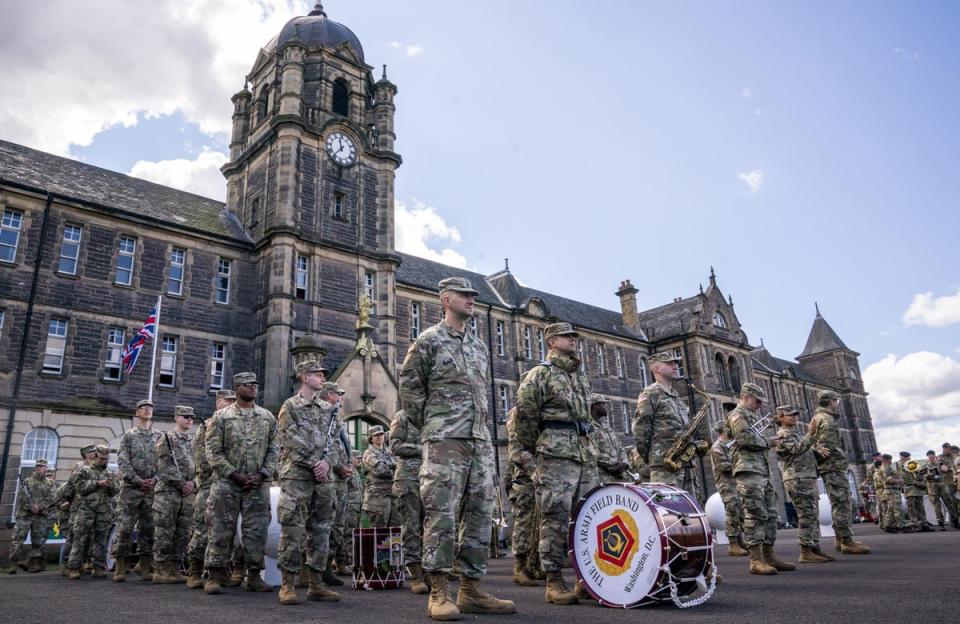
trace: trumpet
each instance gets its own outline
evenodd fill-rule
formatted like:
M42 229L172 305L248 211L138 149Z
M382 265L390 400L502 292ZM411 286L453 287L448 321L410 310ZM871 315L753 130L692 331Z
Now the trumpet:
M758 436L762 436L764 431L768 428L773 419L769 416L763 416L754 423L748 430ZM731 448L736 444L736 440L734 439L724 443L724 448Z

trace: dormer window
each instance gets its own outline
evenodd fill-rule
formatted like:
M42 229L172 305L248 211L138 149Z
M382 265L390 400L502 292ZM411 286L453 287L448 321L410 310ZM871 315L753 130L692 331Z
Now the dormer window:
M722 313L718 311L714 313L712 320L714 326L721 329L727 329L728 327L727 322L725 318Z
M345 80L341 79L337 79L333 84L332 105L332 113L346 117L349 117L349 101L350 93L349 88Z

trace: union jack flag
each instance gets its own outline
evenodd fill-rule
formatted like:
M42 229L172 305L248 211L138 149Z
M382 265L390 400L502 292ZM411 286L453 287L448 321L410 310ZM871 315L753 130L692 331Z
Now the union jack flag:
M125 373L129 375L137 363L140 353L144 345L156 336L157 314L157 305L155 305L150 312L145 323L140 329L124 347L121 353L122 361Z

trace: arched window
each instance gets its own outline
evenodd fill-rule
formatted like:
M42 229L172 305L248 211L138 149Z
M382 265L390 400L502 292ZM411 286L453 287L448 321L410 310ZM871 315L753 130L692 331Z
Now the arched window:
M713 325L718 328L724 329L728 328L727 322L725 318L721 312L718 311L713 314Z
M264 86L257 98L254 104L254 125L258 125L265 120L268 112L269 90L268 86Z
M727 391L731 390L724 360L722 355L718 353L715 357L715 366L717 373L719 385L723 390Z
M26 436L24 440L21 456L21 467L30 466L34 466L37 459L43 458L47 460L49 466L55 465L57 457L59 445L59 438L54 430L46 427L32 429Z
M348 117L349 115L349 103L350 93L349 88L345 80L341 79L337 79L333 84L332 105L332 113Z
M740 393L741 388L741 384L739 366L733 356L731 356L728 361L729 367L729 376L730 384L734 392Z
M649 369L647 361L642 355L639 359L639 366L640 378L643 386L646 387L649 383Z

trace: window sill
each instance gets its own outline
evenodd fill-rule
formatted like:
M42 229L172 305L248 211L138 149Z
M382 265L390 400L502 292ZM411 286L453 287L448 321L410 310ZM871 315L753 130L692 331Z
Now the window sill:
M17 264L19 264L16 260L12 261L4 260L0 259L0 266L14 267L19 265Z
M173 385L158 385L157 388L158 390L167 391L175 391L177 390L177 386Z
M123 379L113 379L104 377L100 379L100 382L105 384L112 385L122 385L125 383Z
M62 379L66 376L63 371L57 372L45 370L40 370L38 376L50 379Z
M180 294L167 292L165 295L170 298L179 299L183 300L187 298L185 295L181 293Z
M113 286L118 288L130 290L134 290L134 286L131 284L126 284L115 282L112 283Z
M57 270L55 274L59 277L67 279L79 279L78 273L68 273Z
M222 302L214 301L213 304L218 306L229 307L231 303L227 302Z

